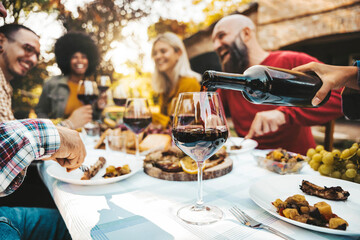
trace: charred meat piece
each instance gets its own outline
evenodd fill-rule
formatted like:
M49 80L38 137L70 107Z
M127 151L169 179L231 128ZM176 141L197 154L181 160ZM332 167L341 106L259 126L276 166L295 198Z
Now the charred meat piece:
M310 195L317 196L321 198L332 200L342 201L347 199L350 194L348 191L344 191L340 186L334 187L321 187L314 184L308 181L304 180L303 180L301 186L300 184L300 189L305 193Z
M91 166L89 170L85 171L83 176L82 176L81 180L89 180L96 175L101 168L105 165L106 161L107 160L103 157L99 157L98 161L93 165Z

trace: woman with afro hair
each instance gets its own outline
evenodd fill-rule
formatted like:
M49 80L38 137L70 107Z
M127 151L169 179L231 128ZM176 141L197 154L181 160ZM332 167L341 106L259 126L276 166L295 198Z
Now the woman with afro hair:
M89 35L79 32L69 32L58 39L55 44L55 54L57 63L62 72L62 75L52 77L45 82L42 93L40 97L39 102L35 109L36 114L40 118L47 118L54 119L54 123L58 122L62 125L74 129L82 127L87 123L91 121L94 113L91 105L83 105L77 97L78 82L88 76L92 75L95 71L100 59L98 49L94 42ZM100 110L97 105L101 106L100 101L96 105L95 109Z

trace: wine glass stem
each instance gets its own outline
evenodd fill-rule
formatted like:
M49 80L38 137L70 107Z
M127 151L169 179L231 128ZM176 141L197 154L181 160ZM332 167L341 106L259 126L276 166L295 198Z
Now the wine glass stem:
M139 159L140 156L139 151L139 136L137 133L135 138L136 146L136 159Z
M203 171L202 167L204 163L205 162L197 162L198 170L197 176L198 178L198 186L197 201L195 207L196 210L202 210L204 208L203 195L203 180L202 182L203 175Z

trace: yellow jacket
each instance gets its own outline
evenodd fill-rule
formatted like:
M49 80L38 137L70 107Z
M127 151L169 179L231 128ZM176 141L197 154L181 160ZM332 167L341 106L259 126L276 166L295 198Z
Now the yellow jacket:
M170 107L171 101L174 97L178 97L179 94L183 92L196 92L200 91L200 84L196 78L190 77L181 77L178 82L177 86L176 87L169 96L170 97L166 97L164 94L160 94L159 98L160 112L160 113L152 113L153 123L158 123L165 127L169 124L170 118L169 116L173 113L170 113Z

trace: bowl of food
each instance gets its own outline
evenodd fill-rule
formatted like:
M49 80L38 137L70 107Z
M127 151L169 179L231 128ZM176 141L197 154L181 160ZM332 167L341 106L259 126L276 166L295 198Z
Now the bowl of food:
M293 153L281 148L271 150L259 150L252 152L257 162L260 167L265 168L273 172L280 174L292 174L299 173L303 167L305 163L305 157L297 153Z

